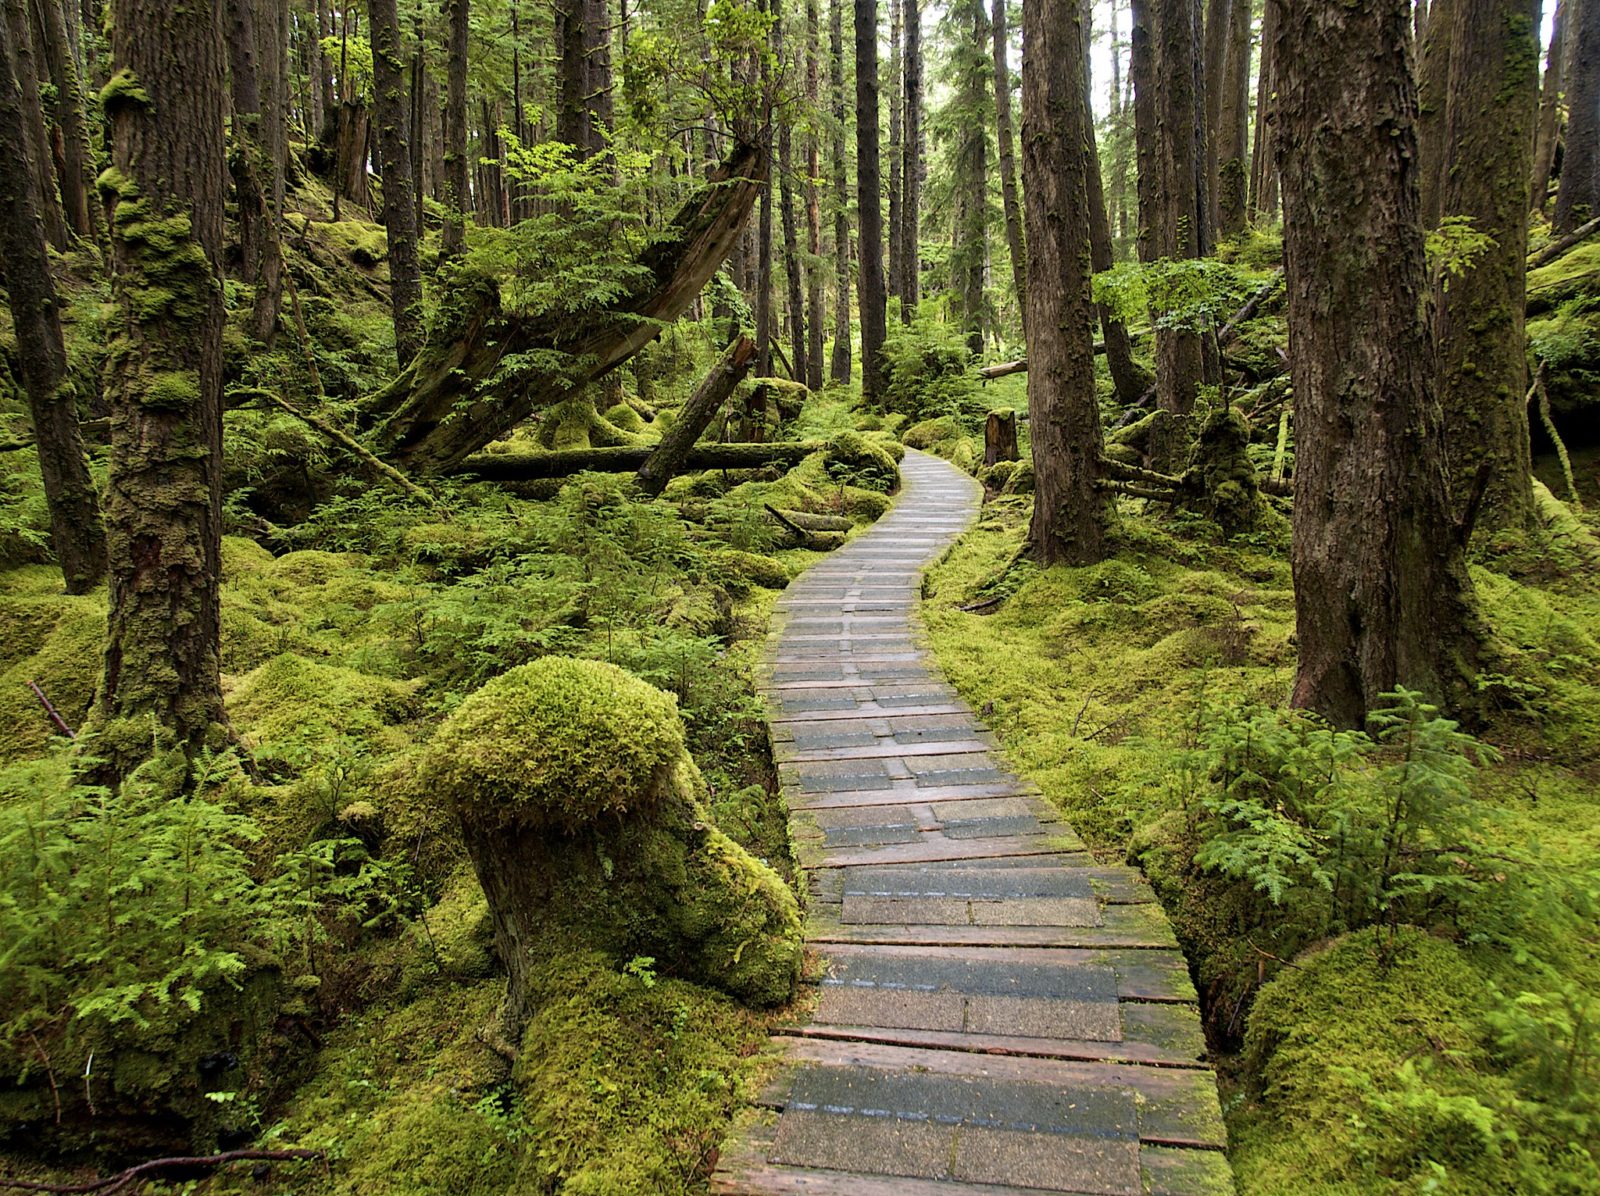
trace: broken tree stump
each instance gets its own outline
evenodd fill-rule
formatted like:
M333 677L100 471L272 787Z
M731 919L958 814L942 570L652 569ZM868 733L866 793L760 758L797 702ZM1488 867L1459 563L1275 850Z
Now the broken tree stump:
M1017 424L1016 412L1007 410L996 410L989 413L986 421L984 465L990 467L1001 461L1014 461L1019 459Z

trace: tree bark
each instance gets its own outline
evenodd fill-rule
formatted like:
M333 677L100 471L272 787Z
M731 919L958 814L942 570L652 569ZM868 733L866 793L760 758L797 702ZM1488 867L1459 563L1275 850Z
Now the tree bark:
M834 246L836 291L834 336L830 366L831 381L840 384L849 383L852 366L852 327L850 315L851 280L848 161L845 145L847 104L843 68L844 54L842 8L844 0L830 0L830 86L832 109L832 137L831 146L834 199Z
M804 298L804 283L800 259L798 226L793 183L793 139L790 121L781 121L777 132L780 218L783 241L787 315L792 354L793 380L804 384L809 374L807 355L808 344L806 330ZM781 9L778 0L771 0L775 20L774 35L778 59L782 62L783 46Z
M755 353L754 342L742 334L736 338L680 411L676 420L638 471L641 488L649 495L659 495L667 483L683 469L690 450L753 364Z
M904 0L904 98L903 102L901 235L902 247L900 305L902 322L909 324L914 317L920 298L920 221L921 187L924 169L923 92L924 65L921 32L922 13L920 0Z
M903 268L904 231L903 212L903 141L902 38L901 27L902 7L901 0L890 0L890 28L888 82L889 124L888 247L887 294L898 298L903 289Z
M1419 105L1418 123L1420 164L1419 180L1420 212L1426 229L1436 228L1441 214L1443 179L1447 159L1446 124L1453 38L1453 8L1458 0L1432 0L1424 27L1423 43L1420 49L1417 81Z
M1157 179L1157 118L1156 107L1157 79L1152 6L1157 0L1130 0L1130 78L1134 95L1136 197L1138 225L1136 240L1137 257L1142 262L1151 262L1159 256L1157 229L1159 222Z
M1233 0L1229 10L1230 20L1224 53L1222 74L1215 86L1219 93L1216 158L1218 163L1216 197L1217 227L1219 236L1236 236L1245 229L1248 197L1248 127L1251 56L1251 7L1247 0Z
M12 44L11 60L15 79L19 87L28 153L26 161L34 173L34 192L38 198L38 208L48 244L60 252L70 244L70 233L59 196L40 90L40 76L26 0L4 0L6 25Z
M5 265L5 281L16 339L20 380L28 397L51 526L52 544L69 594L84 594L105 577L106 547L96 491L86 461L61 327L59 309L28 152L23 98L14 76L10 40L0 38L0 259Z
M283 262L281 244L288 150L288 121L290 102L288 65L289 23L288 0L258 0L263 21L258 23L258 36L265 52L260 59L261 116L259 130L265 204L265 224L249 328L253 339L270 347L275 339L282 302L283 284Z
M1296 431L1295 505L1292 549L1300 659L1292 700L1343 727L1360 727L1384 694L1403 684L1450 703L1458 697L1474 652L1472 591L1449 503L1441 416L1434 394L1425 300L1427 280L1419 206L1415 121L1418 103L1408 61L1409 5L1403 0L1308 5L1268 0L1276 9L1277 150L1285 212L1285 252Z
M405 62L401 45L396 0L367 0L373 59L375 103L383 185L383 199L397 356L402 369L417 355L423 340L422 293L414 187L415 183L406 100Z
M1569 114L1553 223L1556 233L1568 233L1600 212L1600 0L1585 0L1577 6L1576 38L1571 59L1567 89Z
M1248 0L1195 0L1196 11L1204 10L1199 94L1203 96L1204 162L1204 183L1208 206L1215 211L1219 202L1219 150L1224 120L1224 90L1222 86L1234 14Z
M820 177L820 139L814 122L806 135L806 170L805 197L808 259L806 263L808 352L805 383L812 391L820 391L824 383L824 309L821 211L818 181ZM806 95L809 108L820 118L820 10L818 0L806 0Z
M441 251L446 260L458 257L465 252L465 215L469 201L467 131L468 39L470 24L470 0L446 0L447 36L447 89L444 113L444 204L446 215L442 232Z
M1555 155L1561 132L1561 97L1566 36L1565 29L1570 0L1556 0L1551 36L1540 99L1530 191L1531 209L1541 213L1547 206Z
M89 148L79 71L62 9L63 0L33 0L42 37L41 48L50 78L56 89L55 118L61 137L62 158L59 174L60 190L66 219L73 232L80 236L103 240L95 211L90 199L93 180L92 155Z
M1091 563L1105 557L1112 515L1111 498L1096 486L1103 437L1096 394L1090 293L1087 196L1082 165L1081 132L1093 117L1085 110L1085 30L1078 0L1036 0L1024 6L1022 81L1022 161L1027 238L1035 279L1051 279L1052 285L1029 288L1030 364L1028 394L1036 493L1029 538L1030 549L1041 565Z
M1255 108L1255 130L1251 153L1251 169L1247 215L1249 220L1271 219L1277 205L1277 175L1271 136L1273 124L1271 108L1276 37L1276 7L1269 2L1265 7L1262 22L1261 45Z
M1001 461L1015 461L1019 458L1016 412L1008 410L996 410L990 412L986 418L984 464L990 467Z
M1493 239L1465 273L1441 283L1436 304L1435 342L1449 456L1451 489L1456 519L1469 531L1472 514L1488 528L1525 530L1532 526L1533 504L1530 438L1526 399L1525 285L1531 160L1537 109L1539 0L1451 0L1454 26L1445 138L1451 152L1444 171L1443 214L1470 217L1475 230Z
M256 289L259 318L253 313L250 332L259 341L267 344L275 328L277 308L273 293L281 294L281 253L276 215L272 199L274 164L266 147L266 106L263 101L261 50L273 53L277 32L273 0L227 0L228 42L232 99L233 145L229 163L235 186L241 247L242 277ZM269 18L264 29L261 17Z
M1005 229L1012 266L1013 283L1020 313L1025 345L1027 337L1026 261L1024 251L1021 208L1017 190L1011 99L1012 77L1008 62L1009 40L1006 18L1006 0L993 0L991 14L997 146ZM1096 262L1096 269L1109 268L1109 261L1104 268Z
M879 148L879 99L876 0L854 0L857 183L859 222L859 289L863 398L869 405L879 403L886 383L883 347L886 336L886 297L883 256L883 227L881 201L881 166Z
M222 256L226 178L224 135L226 54L219 5L182 9L161 0L112 0L112 84L103 98L110 132L112 168L100 181L112 237L116 315L111 324L105 388L110 411L110 469L106 507L110 584L109 640L93 723L105 733L95 748L116 776L150 752L153 722L163 737L192 751L210 738L223 717L220 677L220 606L222 350Z
M980 355L989 323L984 283L988 252L988 128L983 116L990 105L985 91L991 68L991 42L983 0L967 0L951 12L952 25L960 21L969 40L959 52L956 109L962 116L957 134L955 179L956 221L953 250L950 263L953 289L960 303L961 321L970 353Z

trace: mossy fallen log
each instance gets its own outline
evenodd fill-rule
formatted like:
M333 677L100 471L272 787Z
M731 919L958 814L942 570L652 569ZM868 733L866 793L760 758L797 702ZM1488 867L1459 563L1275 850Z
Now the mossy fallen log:
M607 472L636 472L655 450L653 446L621 446L606 448L542 452L477 453L465 459L451 471L491 481L522 481L564 477L584 471ZM760 444L698 444L684 458L682 468L688 471L708 469L750 469L774 464L790 466L827 446L824 442L801 441Z

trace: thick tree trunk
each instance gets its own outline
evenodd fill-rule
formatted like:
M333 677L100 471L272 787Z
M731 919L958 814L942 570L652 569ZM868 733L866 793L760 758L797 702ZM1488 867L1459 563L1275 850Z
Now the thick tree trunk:
M1556 150L1560 140L1561 126L1564 51L1569 0L1556 0L1551 37L1540 98L1530 190L1531 209L1541 213L1547 206Z
M1024 7L1022 82L1022 160L1027 243L1032 257L1032 278L1052 281L1029 288L1030 369L1027 381L1036 494L1028 544L1042 565L1091 563L1105 557L1112 514L1111 497L1096 486L1103 437L1096 394L1090 296L1087 194L1083 179L1081 133L1093 117L1085 110L1085 28L1078 0L1037 0Z
M868 405L881 400L886 379L882 348L886 337L886 295L884 273L879 134L878 30L876 0L854 0L857 185L859 220L859 261L858 265L862 366L862 394Z
M641 487L648 495L659 495L669 480L683 469L691 449L727 399L749 371L755 357L754 342L742 334L736 338L684 406L653 452L639 468L638 475Z
M222 349L222 255L226 176L224 135L226 53L219 5L177 10L164 0L113 0L112 76L125 82L105 97L113 167L100 179L112 233L116 314L111 323L105 389L110 411L111 456L106 513L110 570L109 640L94 722L105 734L94 747L117 775L150 751L153 723L174 742L192 750L211 737L223 717L220 677L220 604Z
M830 378L835 384L849 383L852 367L852 325L850 315L852 285L850 241L848 159L846 148L846 124L848 104L844 83L843 0L830 0L830 87L833 119L831 148L834 201L834 247L836 292L834 337L830 365Z
M1556 233L1568 233L1600 212L1600 0L1585 0L1577 5L1576 35L1567 87L1569 114L1553 223Z
M956 194L956 230L950 267L968 348L975 356L981 354L989 322L984 282L988 253L988 127L980 116L990 106L986 93L991 53L988 19L982 0L964 0L965 9L952 10L952 23L962 22L969 40L959 54L958 111L965 115L957 135L955 190Z
M1474 230L1493 239L1468 270L1441 286L1437 297L1435 335L1455 516L1469 531L1473 512L1485 527L1526 530L1533 520L1531 456L1526 396L1525 286L1531 157L1537 106L1539 0L1452 0L1454 27L1445 139L1449 149L1442 214L1471 217Z
M374 450L393 463L412 472L442 472L513 428L534 411L571 397L633 355L688 308L730 252L766 179L769 162L760 146L741 145L671 223L675 233L652 247L641 260L646 276L628 296L589 311L534 318L505 315L492 282L480 282L476 293L456 296L457 323L447 334L439 329L418 357L363 411Z
M414 187L415 181L406 106L405 63L401 45L396 0L367 0L372 44L375 103L383 185L383 200L397 357L402 368L414 358L421 346L423 334L422 293Z
M823 283L822 233L819 187L820 171L820 137L814 123L806 135L806 178L805 193L808 259L806 264L808 345L805 384L814 391L820 391L824 385L825 321ZM806 0L807 47L806 52L806 93L808 104L814 112L819 112L820 92L820 12L818 0Z
M904 0L904 75L901 228L902 249L900 305L902 323L911 323L921 296L920 229L921 184L924 170L923 92L922 16L920 0Z
M1200 92L1203 97L1204 161L1204 183L1208 206L1215 211L1219 202L1219 148L1224 120L1224 90L1222 86L1234 13L1248 0L1195 0L1198 22L1200 9L1204 8Z
M93 180L92 157L89 147L78 68L62 8L63 0L33 0L38 19L37 27L42 33L41 48L48 75L56 90L54 113L61 138L60 191L66 219L73 232L80 236L101 239L102 232L90 196Z
M26 0L3 0L6 28L12 43L11 59L15 80L19 86L28 152L26 161L34 173L34 192L38 198L38 208L47 241L52 248L65 251L71 238L59 196L49 134L46 127L40 89L40 76Z
M444 152L443 203L446 215L442 231L441 251L446 260L460 256L465 251L465 215L469 202L467 132L468 35L470 26L470 0L446 0L447 34L447 87L444 111Z
M1251 7L1247 0L1233 0L1229 10L1230 22L1224 54L1222 75L1215 85L1219 94L1216 156L1218 164L1216 198L1217 227L1219 236L1234 236L1244 231L1248 198L1248 129L1251 56Z
M95 488L86 462L62 334L59 310L29 157L22 93L15 80L9 39L0 39L0 252L16 340L21 384L28 397L51 524L52 544L69 594L85 593L105 577L106 545Z
M1420 213L1426 229L1436 228L1441 214L1443 175L1447 167L1446 116L1448 101L1453 35L1453 8L1458 0L1432 0L1424 27L1423 42L1419 52L1417 81L1419 105L1418 124Z
M266 146L267 107L263 102L262 50L271 56L278 32L273 0L227 0L228 42L232 96L233 147L229 162L235 186L241 247L242 277L256 288L260 318L252 318L251 331L258 341L268 343L276 325L277 305L272 293L281 294L281 255L275 206L272 202L274 164Z
M1450 510L1440 412L1435 399L1425 301L1427 278L1418 203L1415 121L1417 103L1408 60L1407 0L1308 5L1269 0L1276 9L1278 156L1285 210L1285 249L1296 432L1293 558L1300 658L1292 700L1344 727L1360 726L1383 694L1403 684L1448 702L1456 698L1473 654L1473 602L1462 549Z
M1005 229L1012 266L1012 277L1022 325L1025 344L1027 335L1026 263L1024 252L1021 208L1017 188L1011 101L1012 77L1008 62L1009 40L1006 18L1006 0L993 0L991 14L997 145Z

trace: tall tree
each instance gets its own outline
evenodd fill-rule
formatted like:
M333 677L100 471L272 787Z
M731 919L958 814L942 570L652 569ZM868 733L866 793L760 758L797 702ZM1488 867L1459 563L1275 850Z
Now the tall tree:
M1547 204L1556 151L1560 139L1562 106L1563 68L1565 55L1567 15L1570 7L1568 0L1556 0L1551 39L1548 47L1546 68L1540 94L1540 104L1536 133L1530 193L1531 206L1534 211L1544 211Z
M997 149L1006 237L1012 264L1012 276L1025 339L1027 330L1026 267L1023 241L1022 218L1017 188L1011 100L1012 76L1008 61L1009 43L1006 15L1006 0L993 0L991 14Z
M982 352L985 332L990 323L984 286L988 259L988 199L989 189L987 112L991 109L987 89L992 71L992 56L987 14L983 0L963 0L949 9L956 47L953 54L955 96L952 102L957 116L955 169L953 183L955 198L955 228L950 270L969 350L975 354Z
M93 171L78 67L62 6L64 0L34 0L43 60L55 90L54 117L60 136L60 168L58 172L62 202L66 219L73 232L82 237L96 236L96 216L90 200Z
M794 381L804 384L808 375L807 348L803 282L799 249L798 227L794 193L794 166L792 121L778 122L778 175L788 320ZM775 19L774 32L779 60L783 53L782 18L778 0L771 0Z
M1576 36L1568 81L1569 115L1553 223L1558 234L1570 232L1600 212L1600 0L1582 0L1577 6Z
M830 379L836 383L849 382L852 366L852 325L850 316L851 276L850 227L848 204L849 189L846 144L847 101L844 81L843 0L829 0L830 42L831 148L834 207L834 257L836 290L834 338L830 366Z
M367 0L372 49L375 100L391 290L397 355L402 368L410 362L421 346L423 333L421 276L414 188L415 184L407 106L405 58L402 51L396 0Z
M1419 100L1419 183L1420 209L1425 228L1437 226L1441 212L1443 177L1447 156L1446 122L1453 41L1453 8L1457 0L1433 0L1428 9L1420 51L1417 81Z
M1237 235L1245 228L1248 196L1248 152L1249 88L1251 68L1251 7L1247 0L1233 0L1229 6L1229 22L1224 45L1221 77L1212 84L1217 92L1216 157L1217 163L1216 218L1219 235Z
M17 342L19 373L28 398L51 526L52 544L69 593L83 594L105 577L106 548L96 491L87 466L61 328L58 301L44 237L35 180L29 156L22 94L14 75L10 39L0 38L0 259L5 265L5 282Z
M257 341L270 345L275 337L281 308L283 259L281 249L288 152L288 122L291 103L288 56L289 36L289 0L257 0L261 4L259 29L264 30L260 80L261 102L260 138L267 227L250 320L250 333Z
M1204 12L1199 79L1204 113L1203 126L1205 133L1202 149L1207 203L1214 209L1218 202L1219 148L1223 122L1224 94L1221 85L1234 13L1246 0L1196 0L1196 22L1201 21L1200 10Z
M1522 529L1531 524L1533 499L1526 389L1525 287L1530 173L1537 105L1539 0L1452 0L1453 31L1445 138L1450 150L1443 177L1442 213L1471 219L1474 230L1491 238L1471 267L1442 285L1436 307L1435 339L1450 455L1451 485L1457 519L1469 526L1474 512L1490 527Z
M39 213L49 246L62 251L69 245L70 234L58 193L49 136L46 126L40 88L40 75L26 0L3 0L6 29L12 44L11 58L15 80L19 86L28 152L27 162L34 172Z
M889 109L888 255L887 294L898 297L903 289L904 222L903 217L903 106L902 75L901 0L890 0L890 31L888 73Z
M1036 493L1029 539L1030 549L1040 564L1085 564L1104 558L1113 514L1110 496L1096 486L1103 439L1096 393L1090 293L1087 194L1084 178L1081 132L1093 120L1085 105L1085 25L1079 0L1028 0L1023 9L1022 109L1022 163L1027 244L1032 257L1034 285L1028 291L1030 331L1028 397Z
M818 0L806 0L806 98L812 119L806 135L806 170L805 193L808 259L806 263L808 339L806 385L814 391L821 390L824 380L824 310L819 181L820 177L820 141L818 131L820 116L820 9Z
M446 215L442 232L441 251L445 258L461 256L465 249L465 214L469 201L467 134L468 40L470 24L470 0L445 0L447 27L447 87L444 114L444 204Z
M854 16L858 224L859 261L858 265L863 395L869 404L879 401L885 385L885 366L882 350L886 335L886 293L883 256L882 186L879 136L878 29L876 0L854 0Z
M1248 211L1248 219L1270 218L1277 206L1277 173L1271 139L1273 124L1270 111L1273 89L1276 37L1276 7L1268 2L1262 19L1261 46L1255 107L1254 136L1251 153Z
M263 91L276 86L272 68L263 69L264 61L274 55L278 30L274 12L275 0L226 0L234 143L229 162L236 190L243 277L256 288L259 314L253 314L251 331L258 341L269 342L276 325L277 309L276 295L281 285L281 255L277 215L281 207L281 172L268 148L269 105L263 103ZM273 204L275 186L279 191L279 203Z
M924 170L923 92L922 16L920 0L904 0L904 96L903 100L901 237L902 247L900 306L902 322L908 323L912 320L921 297L920 228L921 186Z
M111 81L102 97L111 143L111 169L99 180L112 231L114 316L110 323L105 388L110 414L110 468L106 507L110 584L108 644L94 721L107 734L97 748L117 774L148 752L154 727L189 750L208 740L223 717L220 671L222 329L222 257L226 179L224 135L226 53L219 4L177 9L165 0L112 0Z
M1415 125L1417 98L1408 60L1408 0L1369 0L1360 4L1310 4L1268 0L1275 12L1277 151L1285 213L1285 255L1296 432L1295 505L1292 549L1300 659L1292 700L1344 727L1360 726L1384 693L1402 684L1444 699L1455 697L1463 666L1473 658L1471 588L1449 501L1442 422L1434 386L1426 311L1427 276L1420 219Z

